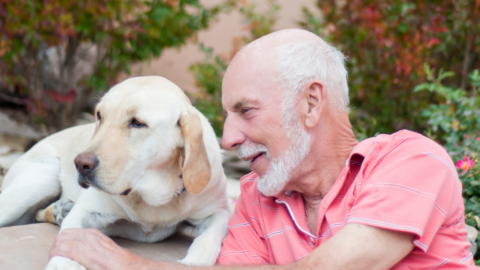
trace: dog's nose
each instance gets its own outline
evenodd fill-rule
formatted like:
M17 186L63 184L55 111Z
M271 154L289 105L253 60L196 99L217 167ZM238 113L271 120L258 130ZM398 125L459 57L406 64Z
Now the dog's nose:
M89 152L85 152L76 156L74 160L75 165L77 170L80 174L87 175L91 174L97 166L98 164L98 160L96 156L93 153Z

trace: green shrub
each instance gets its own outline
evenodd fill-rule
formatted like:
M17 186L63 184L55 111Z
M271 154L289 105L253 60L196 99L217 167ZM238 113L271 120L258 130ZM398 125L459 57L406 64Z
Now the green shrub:
M132 63L159 57L165 48L181 46L191 39L201 30L207 28L212 20L221 12L231 6L235 0L227 0L210 8L203 6L199 0L153 0L149 1L135 0L120 1L116 0L82 1L60 0L22 1L0 0L0 71L0 101L7 105L13 104L21 106L37 122L44 125L52 132L72 125L87 103L95 96L105 91L117 81L120 74L129 72Z
M194 74L195 78L196 86L200 88L201 92L192 96L194 106L203 113L212 125L217 136L221 138L223 131L223 124L224 122L223 109L221 101L221 87L224 73L228 65L228 61L218 55L213 56L212 48L208 48L201 44L201 50L205 53L206 57L204 61L192 64L190 67L190 71Z
M477 228L480 226L480 167L478 155L480 154L480 72L476 70L469 74L469 79L471 83L471 92L461 88L455 88L444 85L442 81L450 77L456 76L454 72L446 72L440 71L435 78L435 72L425 65L425 72L427 76L428 82L417 86L414 91L418 92L422 91L427 92L439 100L438 104L430 104L427 108L422 111L422 116L427 119L427 127L425 134L443 145L457 165L459 172L459 177L463 184L463 194L465 206L466 223ZM467 161L470 166L460 166ZM477 252L476 260L480 259L480 254Z
M255 4L249 4L245 1L238 9L244 20L244 22L249 31L247 35L240 37L235 37L232 41L233 49L227 55L226 53L214 55L212 49L206 47L201 43L200 48L205 54L205 60L195 63L190 66L190 71L194 74L196 85L200 88L200 92L192 96L194 105L208 118L215 131L217 136L221 137L223 132L224 115L221 100L221 87L224 74L230 62L243 45L245 45L258 38L273 32L273 27L277 20L277 15L279 8L276 0L269 0L269 9L263 14L255 13Z
M464 89L468 88L468 74L480 66L480 25L478 21L480 14L480 1L435 0L423 1L399 0L386 1L380 0L353 1L317 0L317 9L321 14L305 8L303 17L300 23L302 27L317 34L339 48L346 55L349 74L350 97L352 109L351 119L353 126L360 127L367 138L379 133L391 133L403 128L421 131L425 128L425 123L418 113L429 104L437 101L425 92L414 94L411 89L427 80L423 68L423 63L429 63L433 68L454 71L457 76L446 78L443 83L450 86L457 85Z

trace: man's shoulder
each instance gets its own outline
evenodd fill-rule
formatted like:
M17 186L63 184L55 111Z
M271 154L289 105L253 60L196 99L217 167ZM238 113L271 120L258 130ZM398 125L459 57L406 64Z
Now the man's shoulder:
M440 187L446 184L456 190L460 190L460 186L454 163L448 153L442 146L431 139L419 133L407 130L402 130L390 135L381 134L377 136L371 145L370 152L366 155L364 163L364 171L369 178L374 175L379 178L384 179L395 177L399 177L403 179L398 183L407 185L407 179L417 179L421 174L423 180L411 182L412 186L418 186L419 182L429 185L436 185ZM440 177L445 181L439 181Z
M418 168L422 168L422 172L428 172L433 174L442 173L446 173L456 179L456 172L454 163L446 150L442 146L431 139L419 133L407 130L402 130L392 134L381 134L373 138L369 143L370 148L365 152L363 166L365 171L371 172L387 172L398 174L403 170L414 172Z
M372 146L373 150L377 150L376 152L380 156L393 154L393 152L401 152L404 154L428 153L432 153L446 157L448 157L448 154L444 148L436 142L422 134L413 131L407 130L401 130L397 132L392 134L381 134L376 136L374 142Z

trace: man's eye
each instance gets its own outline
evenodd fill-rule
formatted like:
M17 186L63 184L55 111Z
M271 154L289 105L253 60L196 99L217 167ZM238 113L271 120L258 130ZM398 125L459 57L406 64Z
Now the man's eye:
M140 128L147 127L147 125L143 123L142 123L135 118L132 118L131 123L130 121L130 126L134 127L135 128Z
M101 121L101 117L100 112L97 112L96 115L98 121Z
M242 108L241 110L241 114L244 114L251 110L251 108Z

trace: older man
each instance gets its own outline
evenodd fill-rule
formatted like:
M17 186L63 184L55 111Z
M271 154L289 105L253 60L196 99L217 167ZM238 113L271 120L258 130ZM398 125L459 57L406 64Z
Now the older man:
M348 96L347 75L342 54L315 35L301 30L284 30L268 35L249 44L238 53L229 66L224 78L222 102L227 115L222 145L227 149L238 149L239 157L250 161L252 172L241 179L241 196L229 223L229 235L225 238L217 263L221 265L257 265L274 264L289 267L305 267L321 269L423 269L441 267L451 269L473 268L472 254L468 250L463 214L464 210L460 183L452 161L442 147L421 135L406 130L390 135L381 135L357 143L348 118ZM121 269L129 265L132 269L179 268L183 266L148 261L124 250L97 231L65 230L58 238L50 254L70 257L92 269L99 268Z

